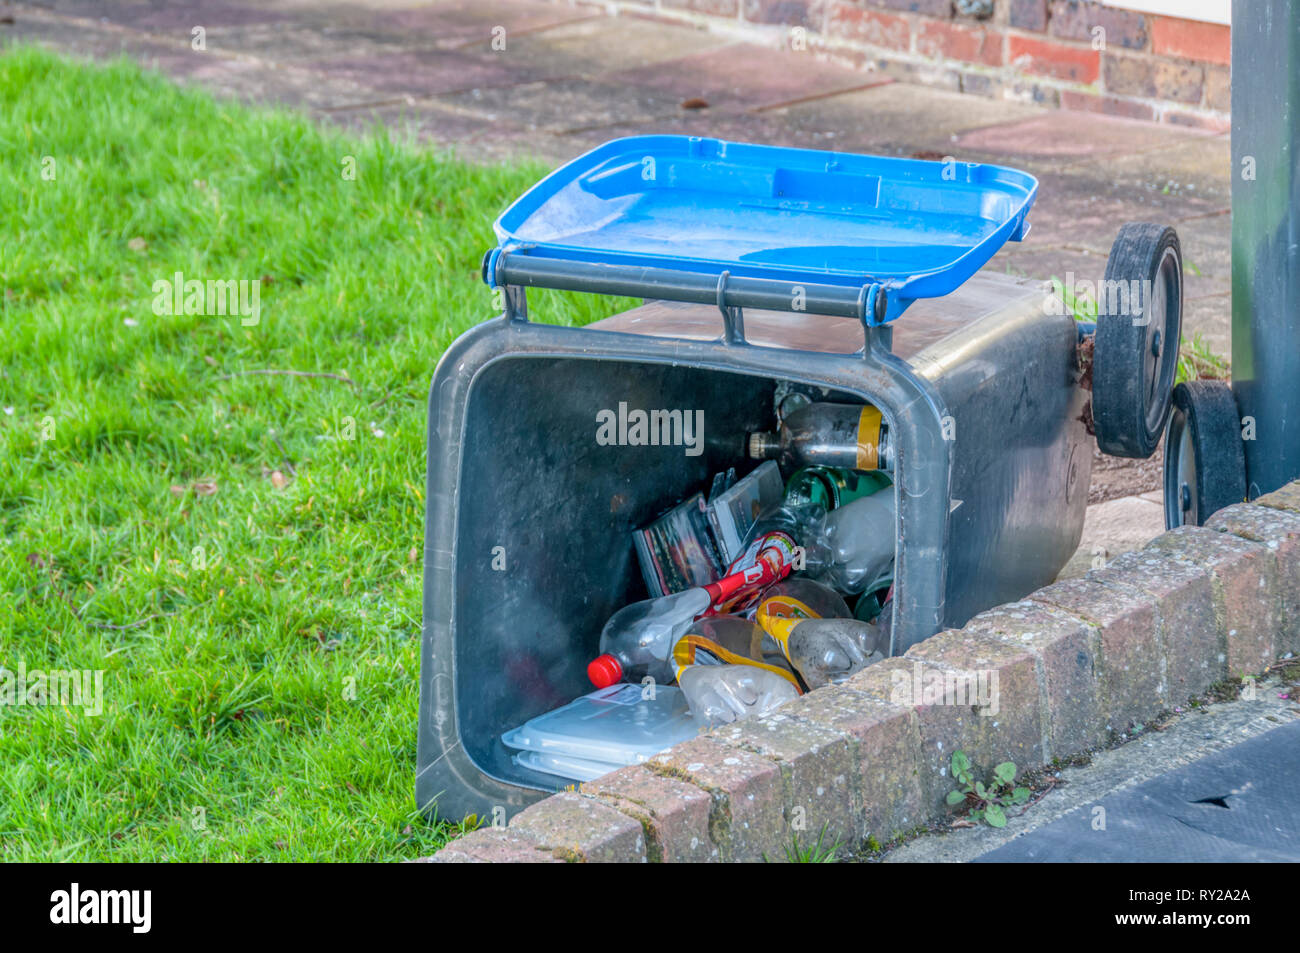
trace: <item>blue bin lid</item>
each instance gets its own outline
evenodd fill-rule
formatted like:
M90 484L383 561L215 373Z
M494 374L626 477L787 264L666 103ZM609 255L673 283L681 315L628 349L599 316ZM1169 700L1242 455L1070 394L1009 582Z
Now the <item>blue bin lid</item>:
M1028 229L1026 218L1037 191L1037 179L1023 171L991 164L894 158L737 143L707 138L657 135L615 139L564 165L526 192L494 223L500 252L591 265L615 265L773 280L794 285L803 282L857 289L876 284L888 290L891 320L915 298L946 295L971 276L1008 240L1020 240Z

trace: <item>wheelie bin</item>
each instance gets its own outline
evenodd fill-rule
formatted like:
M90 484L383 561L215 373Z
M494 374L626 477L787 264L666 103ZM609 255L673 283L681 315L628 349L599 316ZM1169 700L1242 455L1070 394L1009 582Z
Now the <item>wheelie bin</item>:
M445 817L504 818L557 788L556 778L530 771L508 755L501 734L590 690L584 670L610 614L647 594L630 533L728 467L748 470L744 435L773 428L789 395L876 406L889 433L896 509L892 653L898 654L932 634L1050 582L1078 547L1087 502L1093 431L1125 452L1150 452L1169 412L1169 352L1176 356L1179 292L1135 298L1100 319L1096 339L1039 284L979 270L1006 241L1024 237L1038 182L1025 172L991 165L872 157L671 136L613 140L557 170L520 198L496 223L498 243L484 258L484 279L502 294L504 312L464 333L441 358L430 390L423 644L417 800ZM595 440L599 415L620 406L702 412L705 428L698 454L666 443L609 446ZM530 287L643 297L644 306L583 328L549 325L527 310ZM1114 272L1138 282L1152 269L1150 242L1127 241ZM1166 345L1153 356L1147 330L1153 311ZM1096 400L1093 372L1107 374L1107 400Z

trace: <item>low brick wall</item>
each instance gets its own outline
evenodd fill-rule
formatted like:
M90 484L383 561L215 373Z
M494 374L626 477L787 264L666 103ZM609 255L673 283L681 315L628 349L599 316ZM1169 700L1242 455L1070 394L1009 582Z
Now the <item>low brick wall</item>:
M1056 583L1023 600L979 614L963 628L939 633L900 656L871 666L843 684L810 692L765 718L724 726L655 757L529 807L502 828L483 828L455 841L430 859L436 862L663 862L783 860L793 837L808 845L825 827L827 841L858 845L871 836L881 843L947 815L944 797L955 786L946 770L953 751L964 749L982 778L1000 761L1013 760L1022 770L1083 752L1130 726L1187 701L1223 680L1261 673L1275 658L1300 653L1300 480L1248 504L1233 505L1214 515L1203 528L1181 527L1079 579ZM997 677L996 713L966 704L933 704L913 687L956 683L965 672Z
M1225 131L1229 128L1229 26L1123 10L1084 0L995 0L992 17L963 16L954 0L551 0L568 4L598 7L612 13L686 23L757 42L802 51L856 68L877 70L900 79L974 94Z

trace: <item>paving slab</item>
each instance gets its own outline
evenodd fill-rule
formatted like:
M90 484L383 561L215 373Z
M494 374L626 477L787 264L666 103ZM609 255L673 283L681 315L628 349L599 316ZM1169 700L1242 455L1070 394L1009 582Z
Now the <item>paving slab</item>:
M307 63L310 68L325 75L341 78L379 94L429 98L441 94L497 88L508 98L510 89L522 83L532 83L544 78L544 74L530 71L525 65L504 56L437 49L388 51L370 54L331 55Z
M1076 281L1086 281L1091 283L1075 290L1095 297L1096 282L1104 277L1109 249L1097 249L1065 243L1053 245L1040 238L1031 228L1030 236L1020 243L1007 243L991 261L987 268L1022 277L1045 279L1057 277L1065 282L1067 275L1073 275ZM1184 322L1186 326L1187 305L1202 299L1222 297L1231 293L1230 271L1215 273L1200 270L1195 257L1198 246L1194 233L1184 240L1184 225L1171 222L1177 230L1184 250L1185 267L1184 282ZM1031 226L1035 221L1035 214L1030 212Z
M429 45L416 42L400 47L379 38L293 24L269 23L254 23L222 28L208 35L207 50L229 56L259 60L273 66L310 64L345 57L375 57L401 49L428 49Z
M1126 221L1163 221L1179 227L1189 262L1187 299L1223 294L1224 285L1197 285L1204 276L1229 276L1230 223L1225 219L1230 164L1225 137L1186 130L1170 130L1137 120L1055 111L1018 122L1002 123L961 133L952 143L956 157L1002 162L1026 168L1039 178L1041 190L1030 218L1033 227L1024 245L1006 248L1009 258L1065 249L1106 256L1120 224Z
M1202 297L1184 302L1183 335L1186 340L1192 341L1197 334L1212 352L1230 364L1231 344L1231 291L1217 295Z
M600 11L524 0L429 2L425 0L358 0L342 3L281 0L260 3L225 0L26 0L24 5L37 6L65 15L88 17L146 32L188 31L197 24L209 30L257 23L277 22L364 38L381 39L392 43L415 42L453 49L492 36L494 30L504 30L505 40L564 24L600 17Z
M14 22L0 27L0 42L38 44L56 52L77 57L101 60L127 55L137 59L151 51L164 51L179 52L190 47L179 42L164 44L129 31L107 30L92 22L69 20L43 10L3 7L7 11L12 10Z
M886 155L907 155L912 151L881 140L869 124L849 122L829 122L816 117L793 117L789 114L805 107L793 107L789 112L782 110L718 114L709 109L694 111L682 110L675 116L574 131L568 134L589 148L616 136L651 134L663 134L714 137L732 141L761 143L796 148L807 148L841 152Z
M882 84L886 79L868 72L849 70L811 58L807 54L762 47L746 43L735 43L719 49L695 53L661 64L642 66L607 74L605 79L660 91L679 102L695 98L704 100L713 109L768 109Z
M795 128L779 111L719 113L711 109L689 110L679 108L674 115L658 117L644 117L636 121L618 122L612 125L570 130L564 132L564 138L574 143L577 152L585 151L613 138L636 135L677 135L711 137L732 141L848 152L873 149L869 139L855 128Z
M518 161L525 157L554 167L586 150L571 138L546 135L474 113L413 100L396 104L318 110L314 115L323 120L349 129L358 134L370 134L378 123L396 138L424 143L471 162ZM529 143L527 152L521 154L519 143L523 139Z
M232 56L209 44L208 50L193 50L187 35L171 39L125 30L104 30L93 23L67 20L42 10L23 9L0 36L0 42L35 43L63 53L104 62L125 54L148 69L157 70L184 84L199 86L217 95L236 98L251 105L271 103L307 109L318 109L344 102L357 102L372 94L344 78Z
M368 3L355 3L342 6L302 7L305 16L318 23L326 22L332 32L383 40L396 46L429 45L443 49L456 49L494 41L508 49L512 42L530 34L577 22L601 17L599 10L564 6L527 0L504 0L421 3L416 0L407 0L379 10Z
M1041 234L1032 231L1023 243L1005 245L985 268L1021 277L1045 281L1055 278L1070 286L1076 294L1087 295L1095 302L1097 282L1104 277L1108 255L1107 249L1045 243ZM1231 289L1230 274L1197 274L1185 269L1184 280L1183 335L1189 343L1197 334L1210 350L1227 362L1231 349L1230 321L1231 309ZM1195 264L1196 236L1192 233L1190 243L1183 242L1188 270ZM1184 235L1183 225L1175 224L1182 240ZM1037 223L1036 213L1031 213L1031 223Z
M1107 158L1104 173L1114 181L1146 190L1203 198L1227 207L1230 203L1232 164L1230 137L1224 133L1211 136L1191 136L1162 143L1159 147Z
M1105 804L1107 798L1221 751L1231 752L1248 740L1263 737L1290 724L1294 732L1299 711L1286 686L1274 677L1259 681L1252 700L1243 699L1190 710L1163 724L1161 730L1145 728L1130 743L1095 753L1087 765L1064 767L1053 773L1054 787L1029 808L1009 813L1007 826L999 831L984 825L953 829L920 837L887 854L885 863L968 862L981 858L1004 859L994 854L1006 844L1010 852L1020 840L1078 809L1089 818L1087 834L1104 837L1105 831L1092 829L1092 807ZM1105 824L1113 841L1123 825L1117 824L1112 812L1107 810ZM1227 794L1231 791L1216 791L1211 796Z
M1300 742L1300 722L1292 722L1136 786L1078 807L1057 820L978 858L978 862L1070 862L1149 863L1300 862L1300 812L1295 811L1294 792L1300 781L1300 761L1292 756Z
M1120 554L1140 549L1165 531L1163 503L1139 496L1131 496L1092 505L1087 508L1082 536L1079 548L1058 576L1062 579L1081 577L1092 569L1098 569Z
M263 5L212 0L185 2L178 0L109 0L103 3L92 0L26 0L15 19L26 20L44 16L59 22L72 22L95 28L106 35L132 35L138 39L182 43L189 49L196 28L202 27L202 41L208 51L224 50L235 52L240 50L240 33L254 26L276 26L282 37L293 37L295 27L303 23L292 11Z
M1228 204L1220 208L1201 215L1190 215L1178 219L1173 222L1177 228L1184 257L1185 285L1205 275L1228 280L1231 276L1231 209Z
M1038 109L1020 104L986 100L896 82L884 76L878 76L879 86L748 113L720 112L712 107L695 110L680 110L674 116L616 124L610 127L573 133L593 145L611 136L649 133L709 136L795 147L906 156L917 154L939 158L946 154L953 136L963 129L1003 119L1015 119Z
M249 105L276 104L297 108L316 110L332 107L341 102L356 102L371 96L370 92L341 76L322 76L315 72L293 67L271 67L261 63L238 59L230 59L184 50L178 54L170 53L143 62L190 85L202 86L220 96L235 98Z
M796 101L884 83L883 77L843 70L796 54L760 48L747 44L734 44L718 49L710 49L669 60L581 78L475 90L437 98L444 104L479 111L529 128L552 132L570 132L634 126L682 117L683 110L708 111L710 119L776 107Z
M433 97L441 105L467 112L474 112L494 121L501 120L522 128L550 135L595 132L575 139L575 154L616 136L650 131L642 128L661 119L675 117L681 110L681 99L661 90L644 89L602 79L575 78L507 87L498 86L466 90L453 94ZM627 131L608 131L615 127ZM526 151L529 144L520 143Z
M1061 110L1041 111L1017 122L1004 122L962 133L954 143L958 148L976 153L1005 156L1014 164L1053 166L1085 160L1091 163L1113 156L1168 149L1173 145L1194 138L1207 138L1206 134L1190 130L1172 130L1153 123L1111 116Z
M1081 247L1107 255L1120 226L1126 221L1150 221L1174 223L1184 219L1219 211L1220 207L1216 201L1136 190L1106 179L1102 170L1091 170L1086 174L1076 170L1029 169L1039 179L1039 193L1030 216L1032 228L1027 240L1044 245Z
M202 27L206 34L215 34L224 28L271 23L289 24L296 21L292 13L263 4L243 4L217 0L192 0L192 2L170 2L139 4L102 3L75 4L80 16L89 16L139 32L178 36L189 39L194 27ZM66 11L63 3L49 5L60 13Z
M650 66L708 50L718 50L730 42L704 30L666 28L663 24L639 19L595 17L554 27L543 31L509 35L504 49L499 49L490 38L483 38L460 47L467 51L482 53L501 53L535 71L550 71L555 75L575 75L589 77L625 69Z
M990 261L986 269L1045 282L1055 278L1073 289L1076 294L1096 287L1096 282L1104 276L1108 256L1097 250L1069 245L1049 245L1036 234L1035 213L1031 211L1030 218L1031 227L1029 236L1021 243L1007 243ZM1081 285L1084 281L1092 284Z
M836 132L846 139L894 147L896 154L909 154L916 151L939 151L964 130L983 125L1017 120L1039 112L1038 108L1017 103L977 98L893 81L867 90L842 94L771 111L770 115L797 134L805 132Z

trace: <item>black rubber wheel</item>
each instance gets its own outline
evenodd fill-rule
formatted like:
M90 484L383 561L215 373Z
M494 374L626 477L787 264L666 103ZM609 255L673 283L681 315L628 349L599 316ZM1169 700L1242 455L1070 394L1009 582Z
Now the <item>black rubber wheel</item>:
M1125 223L1112 246L1102 286L1098 290L1098 315L1093 362L1092 412L1098 447L1107 454L1135 458L1149 458L1158 446L1169 414L1171 392L1175 381L1181 332L1182 297L1182 260L1178 236L1172 227L1147 223Z
M1192 381L1179 384L1172 393L1172 410L1164 445L1164 498L1166 526L1170 530L1181 525L1203 525L1210 515L1226 506L1244 501L1246 493L1245 464L1239 413L1231 388L1223 381Z

